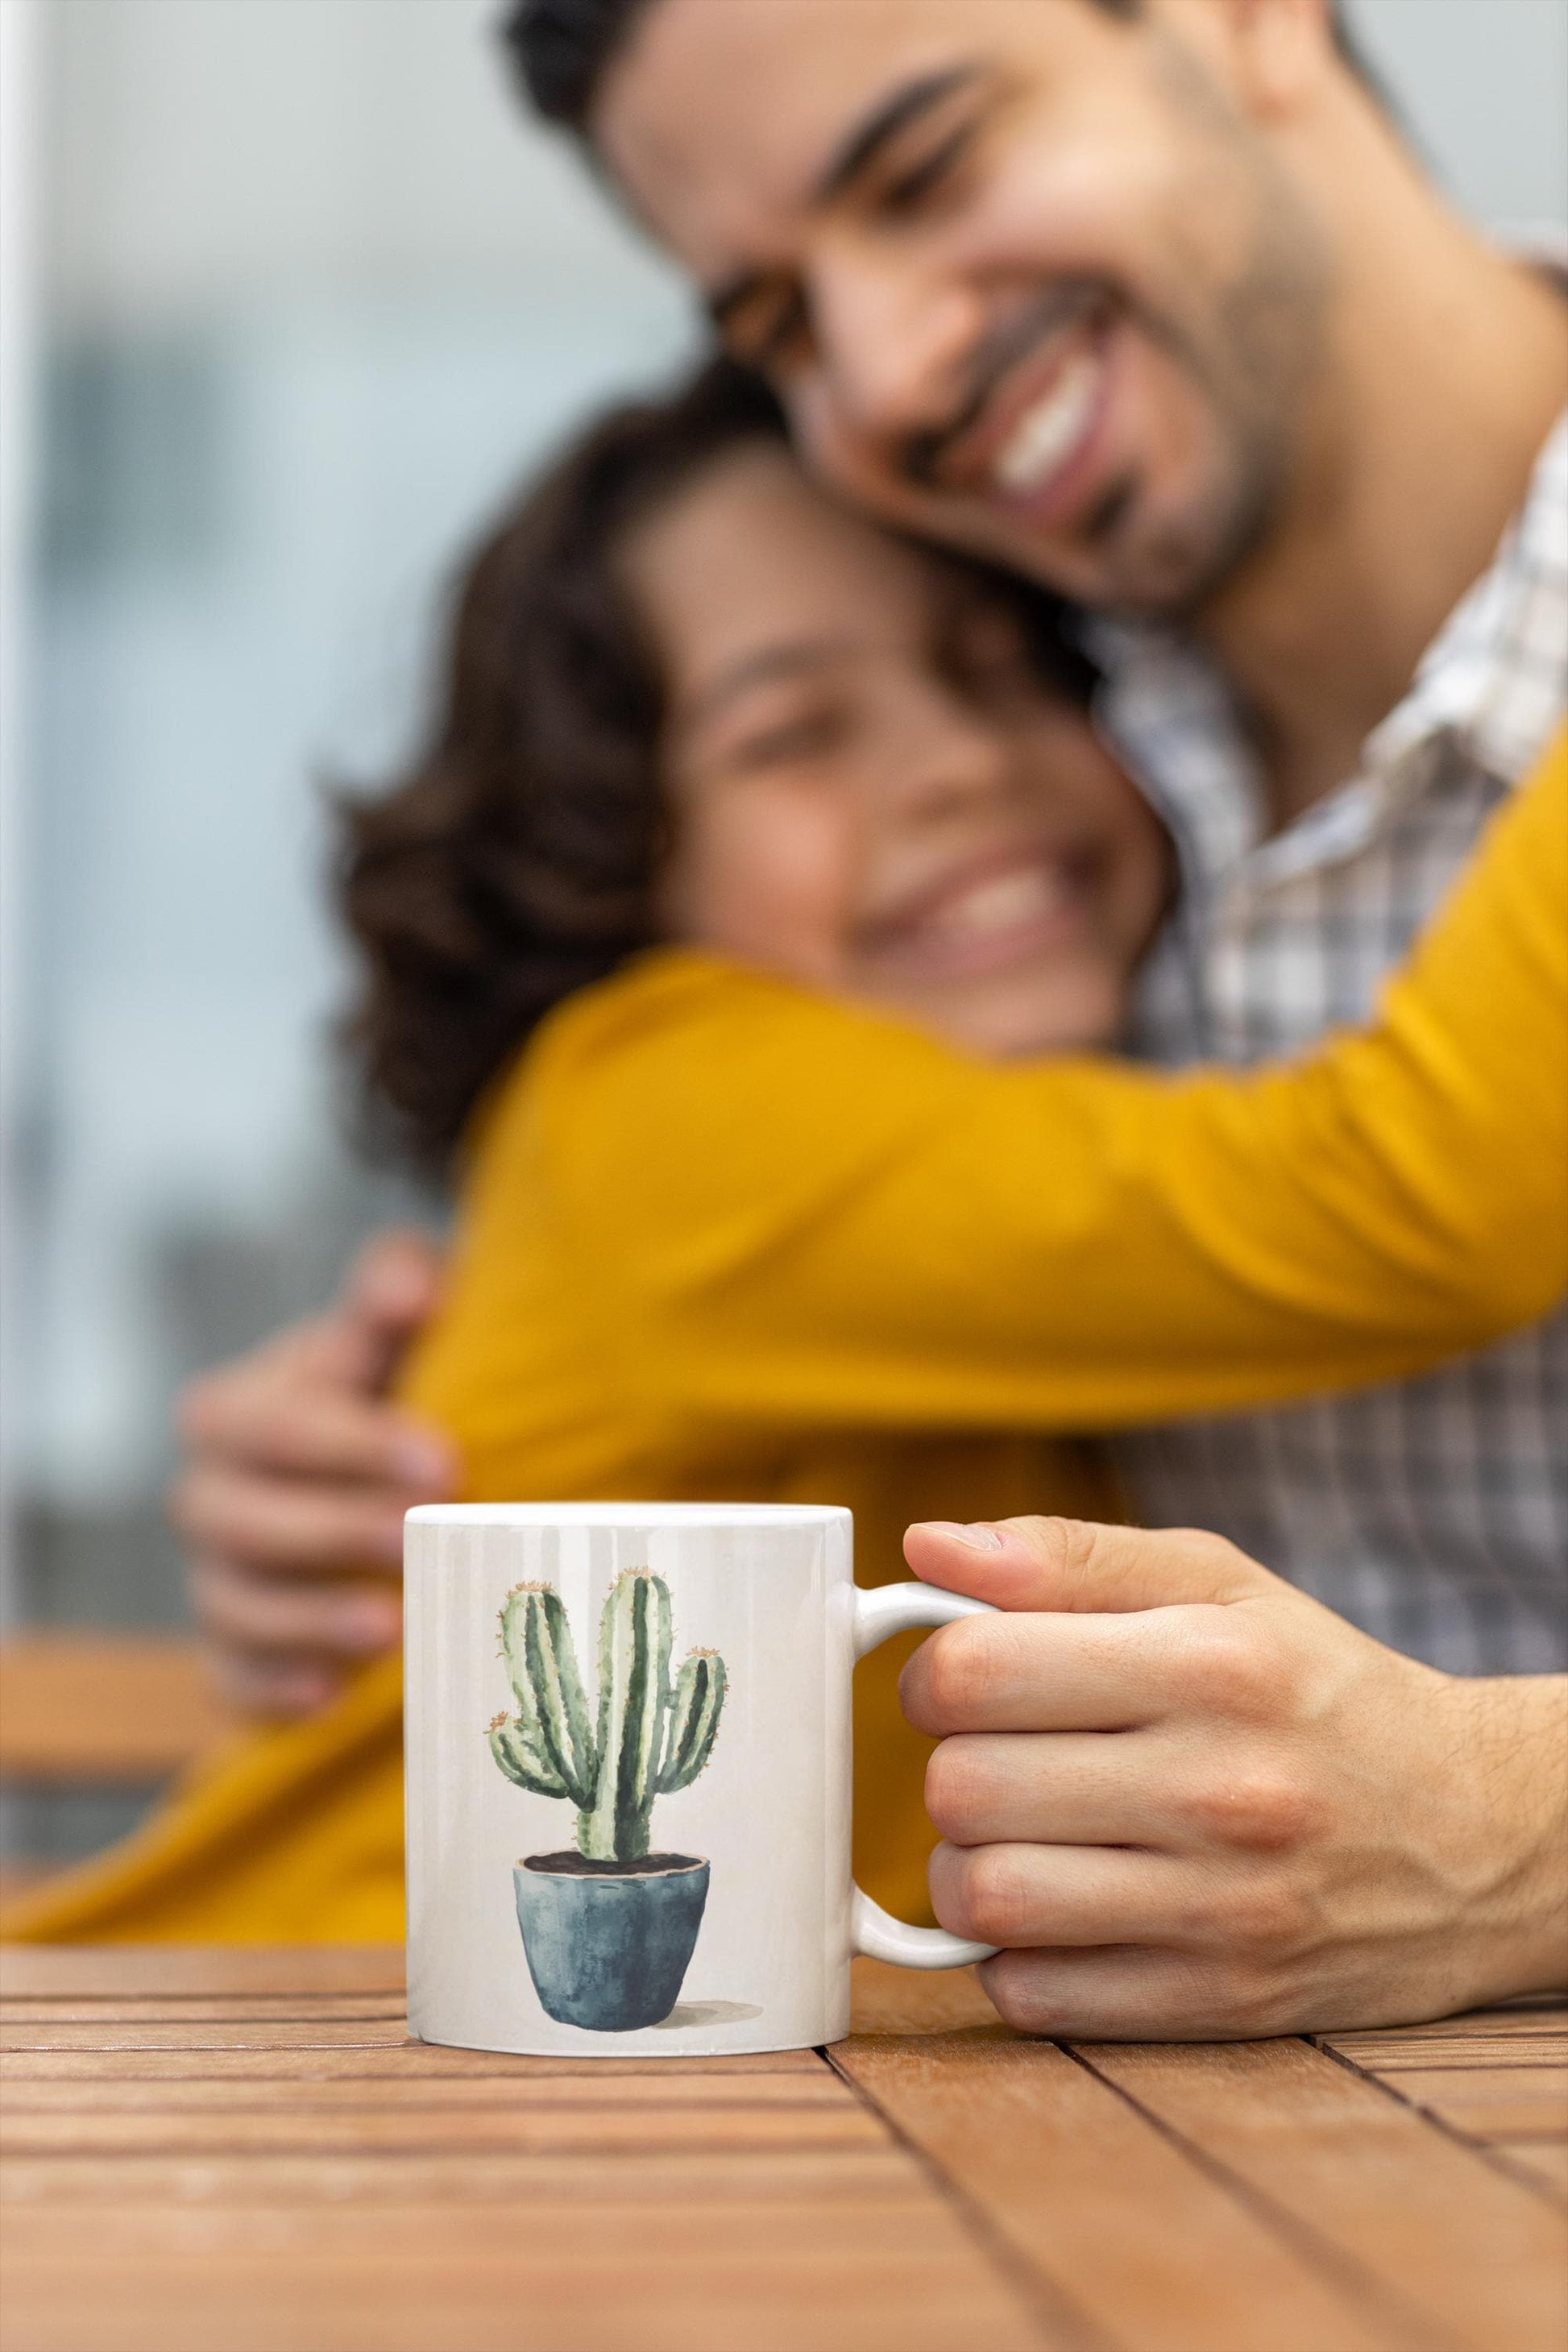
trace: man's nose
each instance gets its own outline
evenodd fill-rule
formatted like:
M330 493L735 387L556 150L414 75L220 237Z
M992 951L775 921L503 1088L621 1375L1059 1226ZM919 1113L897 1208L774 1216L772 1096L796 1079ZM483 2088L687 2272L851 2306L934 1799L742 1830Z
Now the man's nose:
M886 460L907 437L948 424L962 398L965 364L980 336L982 325L975 299L965 287L922 263L919 256L870 248L859 239L847 238L818 252L809 285L819 377L817 398L834 430L862 459L876 450Z

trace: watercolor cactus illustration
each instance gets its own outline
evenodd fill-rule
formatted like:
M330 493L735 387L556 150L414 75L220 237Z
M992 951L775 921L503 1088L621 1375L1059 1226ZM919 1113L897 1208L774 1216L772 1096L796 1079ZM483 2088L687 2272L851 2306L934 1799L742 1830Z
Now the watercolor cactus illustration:
M576 1811L576 1851L526 1857L514 1870L517 1908L528 1964L542 2004L552 2017L596 2031L624 2031L659 2021L676 2005L708 1896L709 1864L699 1857L649 1852L654 1801L689 1787L706 1768L717 1737L727 1687L724 1662L714 1651L693 1650L672 1675L673 1612L668 1587L647 1569L618 1575L606 1597L599 1626L596 1706L590 1713L565 1604L549 1584L521 1584L509 1593L500 1614L501 1651L517 1708L492 1720L487 1735L494 1761L510 1780L534 1794L563 1800Z

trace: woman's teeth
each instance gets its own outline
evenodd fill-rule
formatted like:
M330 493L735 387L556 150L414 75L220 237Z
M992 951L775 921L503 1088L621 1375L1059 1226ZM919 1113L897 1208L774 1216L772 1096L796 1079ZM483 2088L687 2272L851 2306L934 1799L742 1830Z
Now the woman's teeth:
M1096 400L1102 362L1095 352L1083 352L1065 365L1047 393L1028 410L993 463L993 478L998 487L1012 496L1038 492L1074 452L1090 425Z
M928 919L926 929L945 938L980 939L1001 934L1058 912L1070 896L1063 877L1054 867L1041 866L1016 870L986 879L940 904Z

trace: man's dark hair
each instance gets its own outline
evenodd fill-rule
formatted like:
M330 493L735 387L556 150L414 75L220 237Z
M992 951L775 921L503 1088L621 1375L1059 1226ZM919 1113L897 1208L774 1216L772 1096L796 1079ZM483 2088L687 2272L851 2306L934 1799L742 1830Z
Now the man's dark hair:
M521 87L540 114L585 138L605 72L652 0L512 0L500 29ZM1350 27L1343 0L1331 0L1333 37L1338 53L1381 105L1387 102L1380 79ZM1145 0L1088 0L1106 13L1131 21L1142 16Z

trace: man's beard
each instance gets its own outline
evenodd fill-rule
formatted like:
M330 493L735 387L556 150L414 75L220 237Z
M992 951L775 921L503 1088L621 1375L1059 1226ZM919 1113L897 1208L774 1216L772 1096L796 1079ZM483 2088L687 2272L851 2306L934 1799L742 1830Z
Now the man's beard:
M1200 289L1184 310L1142 305L1136 315L1146 334L1185 373L1214 420L1222 467L1205 501L1168 529L1164 586L1152 592L1129 582L1126 594L1108 600L1131 616L1191 624L1268 540L1287 504L1307 397L1327 355L1324 331L1333 275L1324 226L1266 143L1183 41L1168 36L1160 43L1159 74L1173 112L1194 133L1202 163L1194 179L1192 216L1200 218L1203 199L1233 214L1243 207L1253 230L1243 265L1226 280L1205 287L1201 247L1178 231L1171 245L1165 283Z
M1235 358L1234 344L1219 364L1203 366L1199 355L1167 336L1165 342L1200 390L1215 425L1224 463L1219 474L1187 509L1140 532L1119 564L1118 529L1137 502L1137 483L1116 485L1089 528L1098 531L1104 574L1103 608L1126 617L1188 625L1226 587L1269 537L1286 504L1291 469L1293 432L1305 377L1297 374L1264 398L1265 380L1222 362ZM1154 326L1144 314L1143 328L1152 341Z
M1323 355L1322 331L1330 278L1315 223L1293 217L1294 205L1259 217L1260 236L1247 269L1226 289L1212 314L1188 321L1142 311L1140 321L1151 340L1159 342L1193 382L1215 422L1216 445L1222 453L1220 478L1191 513L1171 522L1163 549L1158 538L1139 551L1139 571L1163 575L1162 585L1129 583L1110 603L1128 615L1190 624L1269 538L1285 508L1297 459L1301 413Z

